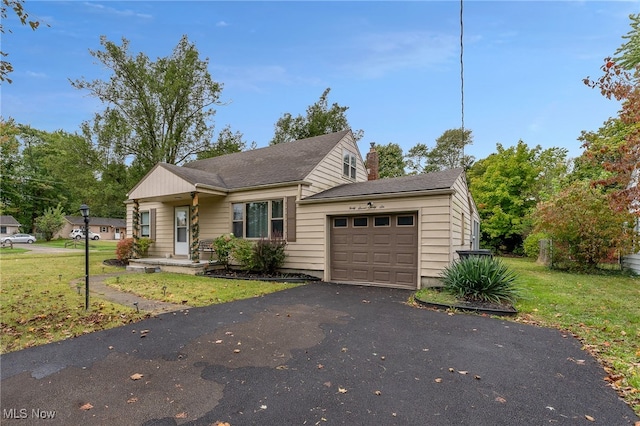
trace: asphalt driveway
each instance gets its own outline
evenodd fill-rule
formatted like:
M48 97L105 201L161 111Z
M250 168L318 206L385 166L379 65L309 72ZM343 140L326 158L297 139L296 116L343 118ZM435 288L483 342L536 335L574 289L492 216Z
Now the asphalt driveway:
M418 309L405 304L410 291L318 283L243 301L164 314L129 326L90 334L70 340L7 354L0 358L2 424L208 425L224 422L236 425L311 425L334 424L363 425L514 425L581 424L628 425L640 420L603 380L605 372L590 355L581 350L579 341L558 331L491 318Z

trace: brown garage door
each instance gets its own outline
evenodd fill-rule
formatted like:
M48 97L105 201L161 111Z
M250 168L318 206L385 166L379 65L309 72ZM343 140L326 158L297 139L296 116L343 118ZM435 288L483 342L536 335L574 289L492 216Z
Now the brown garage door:
M416 215L413 213L403 214L331 217L330 245L331 281L353 283L364 283L413 289L417 288L417 252L418 248Z

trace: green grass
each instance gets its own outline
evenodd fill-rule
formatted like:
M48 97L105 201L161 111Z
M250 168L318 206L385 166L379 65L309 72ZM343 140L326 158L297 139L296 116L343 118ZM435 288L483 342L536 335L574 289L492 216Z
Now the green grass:
M131 274L105 280L105 284L123 291L130 292L145 298L175 303L182 303L192 306L203 306L248 298L257 297L274 292L294 287L300 284L295 284L213 278L180 274L162 273L152 274Z
M90 311L85 311L85 297L70 287L70 282L75 279L84 277L85 260L83 252L73 251L61 254L39 254L8 252L3 249L0 253L0 352L4 353L65 339L98 330L110 328L142 319L145 315L137 313L131 308L111 303L94 297L90 298ZM113 257L113 251L101 253L90 253L90 275L117 271L116 268L104 266L102 260Z
M553 271L530 260L506 258L502 260L518 274L517 284L522 297L515 306L520 313L515 320L569 331L583 343L584 348L600 360L608 373L608 379L636 412L640 416L640 278L616 273L597 275L591 275Z

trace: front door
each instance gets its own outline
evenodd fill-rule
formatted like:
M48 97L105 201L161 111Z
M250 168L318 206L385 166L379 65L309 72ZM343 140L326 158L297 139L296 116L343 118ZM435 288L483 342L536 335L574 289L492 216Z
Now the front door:
M175 255L189 255L189 236L188 238L189 224L188 217L189 207L176 207L175 212L175 238L174 247Z

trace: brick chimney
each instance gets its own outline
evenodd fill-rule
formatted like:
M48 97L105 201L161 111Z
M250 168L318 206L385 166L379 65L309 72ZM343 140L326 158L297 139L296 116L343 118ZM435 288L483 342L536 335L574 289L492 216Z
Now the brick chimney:
M368 174L368 180L377 180L379 177L379 157L377 152L375 148L375 142L371 142L370 145L371 145L370 150L367 154L366 159L366 166Z

